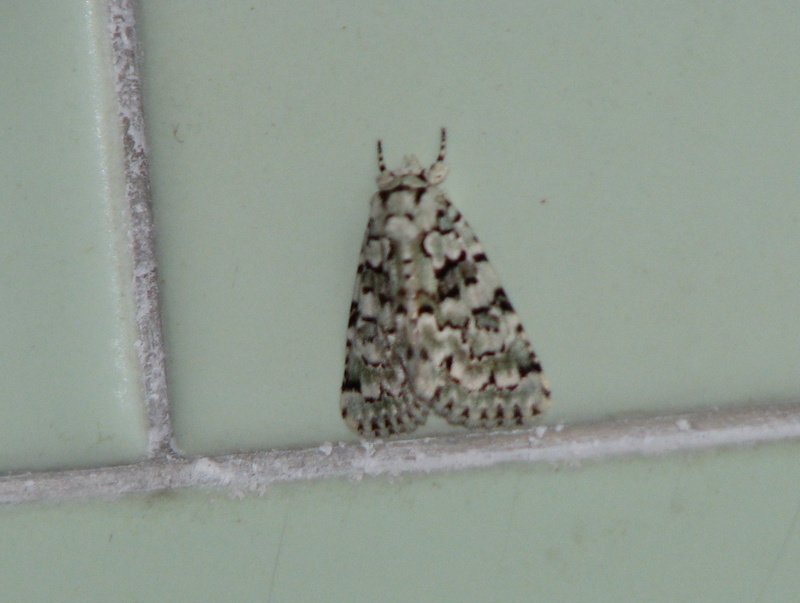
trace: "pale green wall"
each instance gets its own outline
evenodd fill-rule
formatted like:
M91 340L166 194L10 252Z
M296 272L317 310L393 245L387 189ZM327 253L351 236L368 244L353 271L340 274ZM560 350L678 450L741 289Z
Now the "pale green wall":
M0 5L0 180L0 388L3 412L0 421L0 470L48 468L132 461L139 457L145 442L143 414L136 375L132 373L131 314L125 259L120 256L122 191L119 143L112 115L111 76L105 26L105 11L96 11L86 2L33 3L7 2Z
M170 388L178 445L193 455L354 440L337 415L346 316L375 168L374 140L382 136L390 165L409 152L433 160L440 125L449 127L450 194L479 233L534 342L555 389L550 424L611 417L798 400L800 389L795 360L800 349L800 146L799 13L793 1L616 4L609 2L217 2L141 1L138 17ZM800 601L797 443L569 466L512 467L420 477L282 485L240 498L227 491L194 490L81 502L0 506L0 599L12 601L725 601ZM103 2L7 3L0 4L0 173L4 185L0 203L0 392L0 470L16 471L133 462L144 455L146 437L134 353L121 161ZM458 432L432 420L421 433Z

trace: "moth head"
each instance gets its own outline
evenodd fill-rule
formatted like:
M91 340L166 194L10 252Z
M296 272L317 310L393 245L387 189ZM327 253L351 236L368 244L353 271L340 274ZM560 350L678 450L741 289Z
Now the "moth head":
M401 168L393 170L382 169L379 174L377 181L380 189L386 189L393 188L399 185L404 184L409 187L416 188L423 188L427 186L426 176L427 170L423 168L417 157L413 155L407 155Z
M444 162L446 138L446 131L442 127L440 150L436 161L429 168L424 168L415 155L405 155L403 167L392 171L387 170L384 161L381 140L378 141L378 163L380 172L377 181L380 189L385 190L403 184L411 188L423 188L439 184L446 178L449 168Z

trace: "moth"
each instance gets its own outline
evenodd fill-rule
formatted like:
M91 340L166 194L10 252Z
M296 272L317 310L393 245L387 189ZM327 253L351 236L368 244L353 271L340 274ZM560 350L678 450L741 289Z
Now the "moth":
M440 186L449 171L445 159L446 130L442 128L439 156L429 168L423 168L416 156L405 156L403 168L387 171L381 144L378 140L378 190L371 199L369 219L360 254L347 331L346 356L340 403L341 414L348 427L365 436L380 437L411 431L426 421L430 409L453 424L474 428L525 426L534 421L549 405L550 391L539 361L508 298L476 235Z

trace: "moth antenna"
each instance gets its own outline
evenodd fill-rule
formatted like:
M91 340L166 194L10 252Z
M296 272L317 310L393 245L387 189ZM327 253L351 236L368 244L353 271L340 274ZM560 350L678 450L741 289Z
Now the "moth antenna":
M378 167L380 172L386 172L386 166L384 160L382 146L382 141L379 139L377 143Z
M445 157L446 149L446 128L442 127L441 130L441 138L439 154L437 158L437 163L443 161Z

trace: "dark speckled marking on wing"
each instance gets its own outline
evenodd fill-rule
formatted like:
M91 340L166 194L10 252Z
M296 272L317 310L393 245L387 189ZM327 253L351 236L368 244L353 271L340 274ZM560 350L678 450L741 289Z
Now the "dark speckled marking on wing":
M417 352L411 365L412 389L432 406L433 410L454 424L483 428L523 426L531 424L549 405L549 388L536 355L504 290L480 243L467 222L442 191L435 187L426 191L419 209L436 215L436 225L425 234L420 248L426 259L416 262L419 283L434 282L435 286L426 291L428 312L418 307L418 312L410 317L412 326L411 349Z
M427 418L429 407L421 404L411 390L402 357L403 347L397 344L397 311L403 312L402 305L397 303L396 292L392 288L384 259L384 242L374 234L375 226L371 218L363 245L348 322L345 367L340 402L341 414L348 427L365 436L381 437L412 431Z

